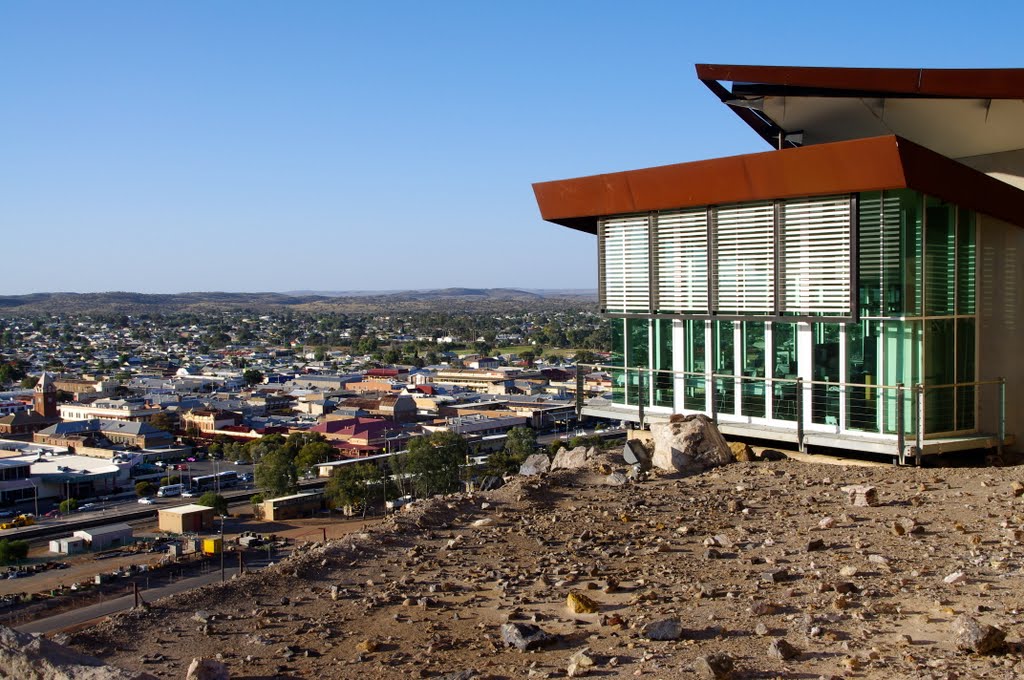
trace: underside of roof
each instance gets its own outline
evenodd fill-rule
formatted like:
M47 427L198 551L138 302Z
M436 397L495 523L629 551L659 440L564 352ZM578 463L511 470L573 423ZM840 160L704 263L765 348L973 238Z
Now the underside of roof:
M893 69L754 66L698 64L696 68L698 78L775 149L894 134L986 172L1005 166L1024 168L1024 69Z
M764 200L896 189L912 189L1024 227L1024 191L898 136L885 136L824 144L534 184L534 191L543 219L589 233L596 233L598 217L613 215Z

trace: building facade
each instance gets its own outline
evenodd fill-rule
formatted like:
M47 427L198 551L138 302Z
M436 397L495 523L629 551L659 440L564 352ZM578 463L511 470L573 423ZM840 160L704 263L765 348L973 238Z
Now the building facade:
M829 69L698 65L699 78L776 150L770 152L537 184L535 191L544 219L597 235L600 306L612 325L613 356L602 368L611 375L611 395L586 402L583 413L643 423L677 413L712 413L725 433L811 445L887 453L899 457L1007 445L1024 422L1020 369L1015 359L1022 311L1020 253L1024 237L1024 70L948 71L873 69Z

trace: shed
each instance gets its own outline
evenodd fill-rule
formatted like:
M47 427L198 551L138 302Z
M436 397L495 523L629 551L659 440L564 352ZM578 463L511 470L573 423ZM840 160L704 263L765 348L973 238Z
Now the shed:
M307 492L266 500L262 503L263 518L270 521L294 518L320 510L324 501L324 493L319 492Z
M71 536L49 541L49 551L53 553L64 554L73 554L83 552L86 548L86 542L84 538Z
M200 532L212 528L216 510L210 507L196 504L190 504L181 506L158 510L158 525L160 530L172 533L181 533Z
M119 523L75 531L72 537L84 539L92 550L97 551L130 543L133 536L133 530L131 526L125 523Z

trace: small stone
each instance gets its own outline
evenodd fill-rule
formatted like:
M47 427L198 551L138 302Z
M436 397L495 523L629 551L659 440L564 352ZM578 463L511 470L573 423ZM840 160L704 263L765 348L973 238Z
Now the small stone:
M380 646L378 642L372 639L365 639L356 644L356 650L365 653L373 653L377 651Z
M581 677L587 675L590 669L596 665L596 661L589 653L589 649L585 648L578 651L570 657L567 669L567 673L568 677Z
M539 648L557 641L558 637L544 631L539 627L531 624L507 623L501 626L502 637L507 646L515 647L521 651L527 651Z
M643 630L643 635L646 639L654 641L672 641L679 640L683 635L683 628L681 622L677 619L670 618L656 621L647 624Z
M1011 490L1014 497L1019 497L1024 496L1024 483L1018 481L1014 481L1011 486Z
M488 527L494 525L495 521L491 518L482 518L474 521L471 525L474 527Z
M762 622L758 622L754 630L755 634L762 637L767 636L770 632L767 626Z
M582 593L574 590L569 592L566 601L566 605L571 612L577 614L589 614L598 613L599 609L598 603Z
M205 658L194 658L190 664L187 671L186 680L230 680L229 672L226 665L213 659Z
M803 652L791 644L783 638L779 638L772 641L769 647L768 652L769 656L784 661L792 660L799 657Z
M826 517L819 521L818 525L819 529L826 530L831 528L835 525L835 520L831 517Z
M813 539L808 542L806 547L806 551L809 552L824 550L826 546L825 541L821 539Z
M963 583L967 578L965 574L961 571L956 571L946 576L943 580L944 583L953 585Z
M851 504L856 507L878 506L877 490L873 486L865 485L850 485L840 488L843 492L847 493Z
M957 649L964 652L982 654L990 654L1004 650L1006 634L1002 629L988 624L982 624L976 620L965 615L959 615L951 624L951 630Z
M693 669L697 676L706 680L730 680L733 676L734 661L732 657L726 654L712 654L698 657L693 664Z
M764 572L761 575L761 580L765 582L774 583L780 583L788 578L788 572L784 569L777 569Z

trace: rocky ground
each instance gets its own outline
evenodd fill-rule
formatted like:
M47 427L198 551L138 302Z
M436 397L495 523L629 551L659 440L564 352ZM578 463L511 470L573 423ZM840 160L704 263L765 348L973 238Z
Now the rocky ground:
M688 477L658 472L646 481L621 484L622 458L608 454L580 469L519 478L498 491L421 501L367 532L307 548L266 571L162 601L60 639L113 665L163 678L183 678L193 657L214 657L226 664L232 678L553 678L557 677L746 678L1011 678L1024 676L1022 629L1024 602L1024 467L929 469L819 465L789 461L736 463Z

